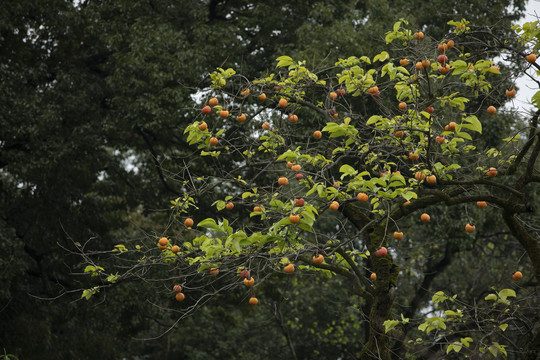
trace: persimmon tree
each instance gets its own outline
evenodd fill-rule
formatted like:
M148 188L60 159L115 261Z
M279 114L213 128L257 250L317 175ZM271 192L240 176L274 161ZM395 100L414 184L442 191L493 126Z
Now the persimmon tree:
M540 332L526 318L528 309L519 309L519 300L537 301L533 291L517 284L527 281L533 289L540 278L540 248L535 203L540 175L537 166L540 144L538 125L539 109L523 118L509 110L501 110L503 85L509 83L489 56L496 49L522 61L516 67L540 69L529 54L537 52L540 31L534 22L515 29L521 48L511 47L489 30L471 27L466 20L448 23L455 29L442 40L411 30L406 20L399 20L386 35L387 52L339 59L331 69L311 70L306 62L283 56L277 59L275 71L252 81L230 69L220 69L210 74L211 86L206 92L194 95L205 99L200 113L186 129L181 129L194 153L188 158L177 158L185 164L183 172L169 175L183 188L183 195L171 201L171 220L168 227L156 232L151 240L118 244L107 266L98 263L96 255L78 247L88 264L84 271L102 280L82 293L86 299L117 282L138 279L180 303L171 302L169 307L178 313L178 322L219 293L244 291L246 302L257 307L265 305L265 298L258 295L258 287L272 276L289 276L316 271L328 276L344 277L358 298L358 309L365 321L359 359L386 359L410 356L425 358L441 353L472 358L482 353L495 357L535 358L540 350ZM402 261L402 238L414 238L423 257L422 247L429 247L430 237L417 238L411 229L423 228L428 235L430 226L446 218L433 216L433 208L460 208L461 218L454 218L466 238L485 231L476 220L484 211L502 216L506 230L518 241L529 259L518 268L524 279L512 280L513 272L505 274L505 282L486 289L481 304L463 303L459 297L439 291L429 292L430 282L451 258L447 247L441 261L415 266ZM485 147L484 129L505 111L514 117L510 133L503 139L488 139L492 147ZM394 303L402 280L415 272L423 272L418 290L406 306ZM201 199L214 201L216 214L199 214L197 204ZM524 341L528 347L513 342L511 334L528 326L533 328ZM424 298L431 298L432 316L424 317L421 307ZM209 165L205 173L195 172L192 165L203 161ZM506 96L515 97L515 89L508 89Z

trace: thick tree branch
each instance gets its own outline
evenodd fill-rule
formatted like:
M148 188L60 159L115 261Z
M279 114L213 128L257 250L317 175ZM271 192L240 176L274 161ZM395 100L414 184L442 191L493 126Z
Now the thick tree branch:
M520 197L523 197L523 193L515 189L519 188L521 187L511 187L507 185L490 180L486 179L479 178L474 180L466 181L444 180L438 180L437 183L440 186L451 186L455 185L459 186L482 185L486 185L496 187L502 189Z

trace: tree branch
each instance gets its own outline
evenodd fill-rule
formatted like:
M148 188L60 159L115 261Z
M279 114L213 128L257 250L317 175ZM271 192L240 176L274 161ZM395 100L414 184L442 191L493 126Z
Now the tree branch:
M150 141L144 132L140 127L136 127L137 132L139 133L144 140L148 148L152 155L152 158L158 174L158 176L165 189L170 192L176 195L179 195L179 193L169 186L164 177L161 165L157 159L158 159L157 153L155 151Z

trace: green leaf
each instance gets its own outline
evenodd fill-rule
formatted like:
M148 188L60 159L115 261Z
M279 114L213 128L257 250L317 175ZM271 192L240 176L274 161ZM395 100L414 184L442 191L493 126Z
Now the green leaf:
M516 297L516 292L512 289L502 289L498 294L499 298L504 302L509 297Z
M447 297L444 293L445 292L439 291L435 293L432 298L432 302L435 304L442 302L448 299L448 295Z
M488 300L497 301L498 298L497 297L495 294L489 294L489 295L485 297L486 302Z
M473 342L473 339L470 337L464 337L466 338L461 338L460 340L462 344L468 348L469 347L471 342Z
M385 327L385 333L389 333L387 332L389 331L399 324L400 322L396 320L386 320L383 324Z
M212 229L217 231L221 231L220 227L217 224L214 219L210 218L207 218L198 223L197 226L200 227Z
M502 324L500 325L499 326L499 327L503 332L507 329L508 325L509 324Z
M469 129L473 131L475 131L479 133L482 133L482 125L481 123L476 116L472 115L471 115L464 118L463 117L463 121L470 123L470 126L466 127Z
M382 121L383 117L379 115L373 115L368 119L366 123L367 125L371 125L376 123Z
M532 96L531 100L534 105L538 108L540 108L540 91L538 91Z
M81 296L81 298L86 298L84 299L89 300L91 296L99 292L99 287L94 287L89 289L85 289L83 292Z
M446 353L449 354L452 350L456 352L457 353L462 349L462 345L459 343L455 342L451 344L450 344L447 349Z
M347 176L354 176L359 172L352 167L352 166L345 164L340 167L339 172L344 174L341 176L341 180L342 180Z
M294 64L293 60L291 57L287 56L281 56L276 59L278 62L276 66L277 68L286 67L287 67Z
M465 132L457 132L456 130L456 136L469 140L473 140L472 139L471 135Z
M374 57L373 62L382 61L380 62L387 60L389 57L389 53L385 51L384 51L379 54L378 54Z

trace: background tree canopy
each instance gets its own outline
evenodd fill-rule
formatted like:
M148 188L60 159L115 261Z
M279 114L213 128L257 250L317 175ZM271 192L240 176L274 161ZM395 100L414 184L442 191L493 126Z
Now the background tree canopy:
M164 301L161 293L134 281L117 285L93 304L80 299L80 290L94 283L83 274L81 258L75 254L77 242L90 251L109 250L122 240L159 236L169 221L169 201L183 194L187 165L202 175L211 173L215 163L211 160L192 161L193 149L188 146L183 131L200 112L197 91L208 91L209 73L217 67L237 69L251 79L275 67L274 60L281 54L308 61L315 70L329 68L339 58L363 54L375 55L385 47L384 35L401 16L436 39L449 32L448 20L463 18L479 26L493 26L493 32L502 39L524 12L524 1L478 1L457 3L449 10L446 2L374 1L280 1L90 1L9 1L0 8L0 250L0 347L22 359L61 359L157 357L200 359L233 357L268 358L277 353L299 358L336 358L336 348L343 357L354 356L362 347L356 340L360 321L352 291L342 282L319 277L269 280L263 291L276 305L258 312L237 306L239 299L224 297L211 300L212 306L187 319L180 328L154 341L133 340L161 335L177 316L154 305ZM419 249L409 242L410 254L399 261L414 262L420 257L432 259L425 266L439 269L442 274L422 285L423 289L441 289L458 282L453 290L483 288L477 284L492 284L504 277L503 272L487 277L485 269L497 266L512 268L505 260L511 250L507 233L500 229L501 218L485 218L494 231L484 235L494 247L481 249L487 262L476 262L478 248L472 241L465 256L450 262L451 255L465 249L455 246L456 238L445 236L456 231L448 227L429 229L435 240L431 249ZM486 129L495 143L519 119L502 116ZM519 69L501 66L502 82L499 101L504 102L504 84L510 82ZM215 211L210 198L198 201L199 213L209 217ZM446 219L456 218L455 209L439 208L436 216ZM456 279L454 273L472 268L482 275ZM414 296L418 284L413 276L402 296ZM461 293L460 298L473 299L481 294ZM237 128L238 137L252 130ZM416 306L427 303L424 294ZM374 106L355 102L354 107ZM440 258L427 256L444 253Z

